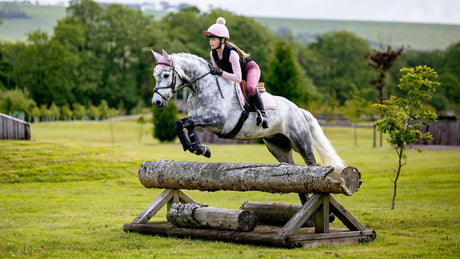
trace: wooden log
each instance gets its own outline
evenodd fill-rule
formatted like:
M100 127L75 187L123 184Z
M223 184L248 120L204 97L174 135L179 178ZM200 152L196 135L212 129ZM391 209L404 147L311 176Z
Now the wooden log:
M215 163L180 161L170 161L161 160L157 161L146 161L139 167L139 181L147 188L158 188L181 189L208 191L228 190L237 191L261 191L275 193L341 193L347 195L351 195L358 190L361 183L360 174L356 168L350 167L310 166L302 166L283 163Z
M259 224L268 225L279 226L283 226L301 209L301 205L288 204L267 202L262 203L254 202L246 202L240 206L240 210L246 210L252 212L257 219ZM313 216L306 221L302 227L315 227L315 217Z
M202 227L226 230L245 231L253 231L257 224L257 220L251 212L243 210L235 210L218 208L194 203L188 203L186 204L173 204L167 214L167 219L176 226L183 227Z

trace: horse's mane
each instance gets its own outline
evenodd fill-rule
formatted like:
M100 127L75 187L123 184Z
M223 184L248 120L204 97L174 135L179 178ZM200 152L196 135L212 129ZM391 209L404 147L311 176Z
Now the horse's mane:
M205 59L194 54L188 53L174 53L176 54L171 54L173 61L173 63L175 59L181 63L185 63L189 64L193 63L198 62L201 64L206 64L208 63Z

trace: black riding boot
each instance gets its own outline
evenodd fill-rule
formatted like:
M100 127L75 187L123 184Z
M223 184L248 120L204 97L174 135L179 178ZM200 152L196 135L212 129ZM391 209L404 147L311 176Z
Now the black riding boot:
M258 115L257 118L257 123L258 127L262 122L262 127L264 128L268 128L267 120L264 106L262 98L258 89L257 88L256 94L252 96L249 96L249 101L255 105Z

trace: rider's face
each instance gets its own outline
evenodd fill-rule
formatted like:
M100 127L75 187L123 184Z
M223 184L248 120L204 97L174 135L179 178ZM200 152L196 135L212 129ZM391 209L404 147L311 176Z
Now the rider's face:
M211 37L213 38L209 38L209 42L211 49L215 49L219 48L220 39L216 37Z

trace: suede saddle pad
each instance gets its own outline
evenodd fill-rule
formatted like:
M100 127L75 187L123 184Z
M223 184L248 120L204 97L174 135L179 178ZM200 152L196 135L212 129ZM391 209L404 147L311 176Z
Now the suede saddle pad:
M261 95L264 105L265 109L274 109L278 108L278 103L274 96L267 92L264 86L264 82L259 82L257 86ZM245 110L246 105L249 101L248 97L250 96L246 87L246 82L244 79L240 84L236 83L235 82L235 86L237 93L238 98L242 109Z

